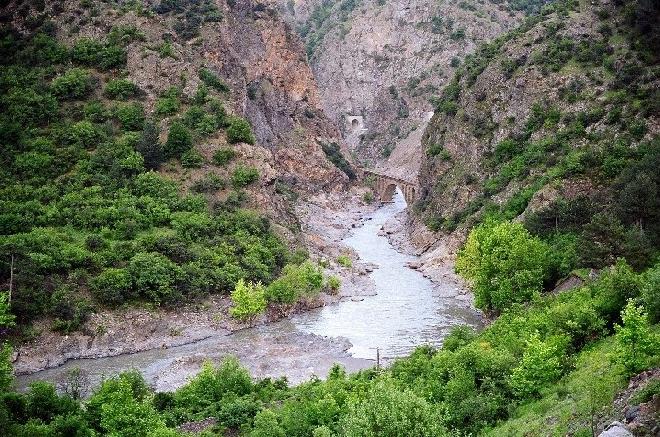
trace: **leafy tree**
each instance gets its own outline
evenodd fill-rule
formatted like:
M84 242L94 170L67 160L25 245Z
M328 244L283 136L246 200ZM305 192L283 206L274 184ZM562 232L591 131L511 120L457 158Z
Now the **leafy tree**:
M529 398L538 396L543 388L558 379L562 371L562 366L561 357L564 356L565 348L561 346L567 342L565 337L561 338L542 341L538 332L534 332L527 341L526 348L519 365L513 369L510 382L512 387L517 395L522 398Z
M178 158L182 156L182 154L192 148L192 137L189 131L182 123L176 121L172 123L169 129L167 140L164 147L164 152L166 157L170 158L174 157Z
M135 287L140 296L144 296L157 303L168 302L172 302L180 297L180 293L177 288L176 284L181 272L179 267L160 253L152 252L146 253L139 253L131 258L128 269L133 281Z
M459 252L455 270L473 284L476 298L476 305L480 308L501 311L513 303L528 301L534 295L541 291L549 268L548 246L532 235L519 223L501 222L503 223L487 223L479 226L471 231L464 246Z
M251 127L247 120L239 117L235 117L230 120L229 125L227 129L227 141L232 144L241 142L250 144L254 144L255 140Z
M260 283L247 283L242 279L240 279L231 293L231 299L234 306L229 310L232 316L243 320L252 318L261 313L265 310L266 306L265 287Z
M132 82L128 79L111 79L106 85L104 90L104 94L109 98L114 99L125 100L129 98L137 95L139 88Z
M179 98L180 92L178 88L174 87L171 87L161 95L156 102L155 109L156 114L165 116L166 115L173 115L177 113L180 107L180 102Z
M254 422L254 426L249 435L251 437L286 437L286 434L284 430L278 422L277 417L273 411L268 409L266 409L259 412L255 417Z
M108 268L102 272L92 280L90 285L95 297L101 302L112 305L117 305L132 297L132 281L131 275L126 269L120 268Z
M656 335L652 333L647 314L644 312L643 307L637 306L631 298L628 302L621 314L622 325L615 324L616 337L619 348L619 359L625 368L628 375L632 375L648 367L649 357L657 357L660 352L660 343Z
M54 79L51 84L51 88L54 94L59 97L65 99L79 99L86 96L92 90L92 75L86 70L78 68L73 68L68 70Z
M349 411L343 419L341 425L344 435L359 437L375 436L390 437L396 437L406 435L437 437L448 434L441 424L442 422L438 411L424 399L416 394L411 390L400 390L393 381L385 379L378 381L371 387L363 400L349 405Z

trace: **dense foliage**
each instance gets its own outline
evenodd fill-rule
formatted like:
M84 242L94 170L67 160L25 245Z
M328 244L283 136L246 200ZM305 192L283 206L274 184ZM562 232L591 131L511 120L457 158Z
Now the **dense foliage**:
M256 436L389 436L416 435L440 436L461 433L480 433L486 435L535 435L540 432L563 434L569 427L580 435L591 433L592 412L610 403L618 388L625 386L627 375L660 364L660 331L645 315L643 291L660 271L660 263L645 275L635 273L622 261L590 283L561 294L541 297L529 306L513 305L479 335L465 327L455 328L439 351L423 346L385 370L369 369L350 376L339 366L334 366L325 382L315 379L290 389L284 379L253 380L234 358L228 358L216 367L207 363L194 379L174 393L153 393L137 372L129 372L107 380L83 403L69 394L57 395L51 385L36 382L25 395L5 390L0 397L0 427L15 436L58 435L63 428L76 435L179 435L172 429L185 422L216 418L216 432ZM286 284L307 283L316 288L321 278L312 265L288 269ZM235 293L250 295L248 313L254 305L264 305L269 292L263 285L238 282ZM557 408L564 408L571 414L558 414Z
M288 259L288 251L270 229L268 220L253 212L239 209L245 193L233 193L227 202L211 203L203 194L227 187L226 182L213 174L195 183L187 194L176 182L156 172L166 159L180 160L182 167L198 167L204 159L194 147L198 141L227 127L228 141L255 141L248 121L238 118L229 120L217 93L229 90L215 74L203 68L199 75L211 89L200 90L190 102L177 87L171 87L158 98L154 115L145 111L144 93L119 70L126 64L125 44L143 37L135 27L117 26L103 39L78 39L68 48L44 30L27 36L3 27L0 37L0 100L3 108L0 118L0 158L4 164L0 172L0 283L13 290L11 310L21 331L42 315L53 318L53 328L67 333L80 327L97 305L118 306L135 300L166 304L209 293L229 293L240 279L267 284L276 278ZM256 181L260 174L253 168L238 163L231 177L232 186L240 189ZM158 121L153 116L168 116L166 142L160 140ZM225 165L235 157L230 148L216 154L218 164Z

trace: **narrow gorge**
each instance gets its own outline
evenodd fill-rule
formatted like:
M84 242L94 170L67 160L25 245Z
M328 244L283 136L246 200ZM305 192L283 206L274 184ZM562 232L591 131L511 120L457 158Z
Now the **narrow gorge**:
M0 358L0 436L250 436L254 437L543 436L659 436L660 430L660 7L652 0L12 0L0 8Z

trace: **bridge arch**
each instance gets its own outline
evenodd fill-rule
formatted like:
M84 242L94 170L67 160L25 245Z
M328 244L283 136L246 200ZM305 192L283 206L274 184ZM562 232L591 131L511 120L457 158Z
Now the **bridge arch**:
M400 189L408 206L411 206L415 202L418 191L418 187L415 183L369 170L364 170L365 176L370 176L374 178L374 190L382 202L391 202L397 187Z

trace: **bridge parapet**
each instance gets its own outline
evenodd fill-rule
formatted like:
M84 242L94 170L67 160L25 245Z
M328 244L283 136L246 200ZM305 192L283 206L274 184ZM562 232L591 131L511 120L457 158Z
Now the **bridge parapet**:
M412 205L415 201L419 188L417 184L403 179L394 177L371 170L363 169L362 170L365 176L372 175L375 179L374 189L382 202L387 202L391 201L395 192L397 186L401 190L408 205Z

